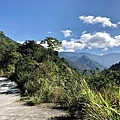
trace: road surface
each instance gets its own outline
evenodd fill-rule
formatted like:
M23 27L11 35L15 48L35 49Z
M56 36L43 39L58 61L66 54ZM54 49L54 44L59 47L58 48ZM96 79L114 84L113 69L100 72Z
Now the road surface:
M0 78L0 120L50 120L52 118L62 116L66 116L68 113L62 110L57 109L53 109L51 106L51 104L42 104L38 106L29 106L25 105L25 103L20 101L20 96L18 91L20 91L17 89L17 85L13 82L6 78Z

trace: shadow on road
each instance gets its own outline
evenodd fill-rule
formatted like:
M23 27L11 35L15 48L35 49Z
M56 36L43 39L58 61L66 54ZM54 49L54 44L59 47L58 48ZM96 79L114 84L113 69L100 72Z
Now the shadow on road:
M17 85L13 82L10 80L6 78L0 78L0 94L14 94L19 93L17 87Z

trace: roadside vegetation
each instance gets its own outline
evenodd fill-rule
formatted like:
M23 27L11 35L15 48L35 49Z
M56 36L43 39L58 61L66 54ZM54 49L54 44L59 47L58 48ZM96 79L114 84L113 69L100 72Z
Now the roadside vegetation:
M56 38L48 37L39 44L38 44L33 40L29 40L22 44L18 44L8 38L7 39L2 31L0 34L0 76L8 76L12 80L16 82L21 93L21 96L26 96L28 103L32 105L36 105L42 103L55 103L59 104L63 107L67 108L70 114L71 118L77 118L83 120L120 120L120 75L119 67L119 63L113 66L109 69L103 70L102 72L97 69L88 73L85 70L83 74L76 70L71 68L67 62L63 58L59 58L57 51L61 45L61 43ZM40 44L47 43L49 47L45 48Z

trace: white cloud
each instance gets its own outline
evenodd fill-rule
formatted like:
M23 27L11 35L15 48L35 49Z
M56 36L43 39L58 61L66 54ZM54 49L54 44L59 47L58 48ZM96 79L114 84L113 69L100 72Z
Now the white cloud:
M101 48L105 50L109 50L106 48L118 46L120 45L120 34L119 36L111 37L110 34L109 34L105 32L96 32L98 33L90 34L83 34L81 37L80 41L84 44L86 44L86 45L89 49L96 48Z
M85 44L79 42L79 43L75 41L72 40L70 41L63 40L62 43L62 47L66 49L65 50L71 51L80 50L84 48L85 46Z
M81 20L85 23L90 24L94 24L101 23L103 27L111 27L116 28L118 24L120 24L120 23L119 23L115 24L110 21L110 18L97 16L98 17L92 16L79 16L80 21Z
M118 26L120 23L119 21L117 24Z
M67 37L71 37L72 35L72 31L70 30L61 30L62 34L63 32L65 39Z
M70 41L80 42L79 41L79 39L71 38Z
M109 36L111 35L105 32L97 32L92 34L90 33L81 35L80 39L77 39L71 38L71 41L63 40L62 43L62 48L63 46L62 50L66 50L70 51L68 50L72 51L73 49L73 51L80 50L84 49L85 47L90 49L99 48L103 50L103 51L107 51L109 48L113 47L120 46L120 35L113 37Z
M71 49L65 49L61 48L58 52L75 52L75 50Z
M83 31L82 34L84 34L88 31Z
M100 56L103 56L105 54L100 54Z
M101 51L108 51L108 48L106 47Z
M48 31L48 34L51 34L53 32Z

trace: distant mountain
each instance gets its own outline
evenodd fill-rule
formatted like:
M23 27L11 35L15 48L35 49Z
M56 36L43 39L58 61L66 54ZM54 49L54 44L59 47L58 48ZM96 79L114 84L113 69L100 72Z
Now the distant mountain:
M68 59L66 59L66 63L67 61L69 65L73 68L78 70L79 71L84 71L86 68L86 70L90 70L90 68L81 64L74 61L72 61Z
M90 54L88 53L70 53L62 52L64 53L59 53L59 57L65 58L67 62L71 65L71 67L75 68L80 71L82 71L86 69L89 70L93 70L97 68L99 68L101 70L105 69L106 67L95 61L88 57Z
M69 52L60 52L59 55L59 57L64 58L71 61L76 61L78 58L83 56L84 55L88 56L90 54L88 53L83 53Z
M102 55L104 56L94 55L88 55L89 58L93 59L93 60L98 62L104 66L106 66L108 68L114 64L119 63L120 61L120 53L109 53L111 54Z
M105 67L97 62L89 58L88 56L84 55L83 56L77 59L76 62L76 63L81 64L84 66L89 68L89 70L96 70L94 69L99 68L101 70L105 69Z
M108 68L113 65L113 64L118 63L120 62L120 53L112 53L104 55L100 56L102 55L96 55L88 53L83 53L69 52L60 52L59 55L59 57L65 58L70 64L70 60L72 64L71 66L75 66L73 67L77 66L80 66L81 65L85 67L86 69L86 67L89 68L89 66L85 65L85 66L79 62L75 62L78 61L80 59L81 59L82 56L84 56L83 58L85 58L85 56L88 57L90 61L93 61L93 63L97 62L97 65L99 69ZM79 67L77 68L80 69Z

